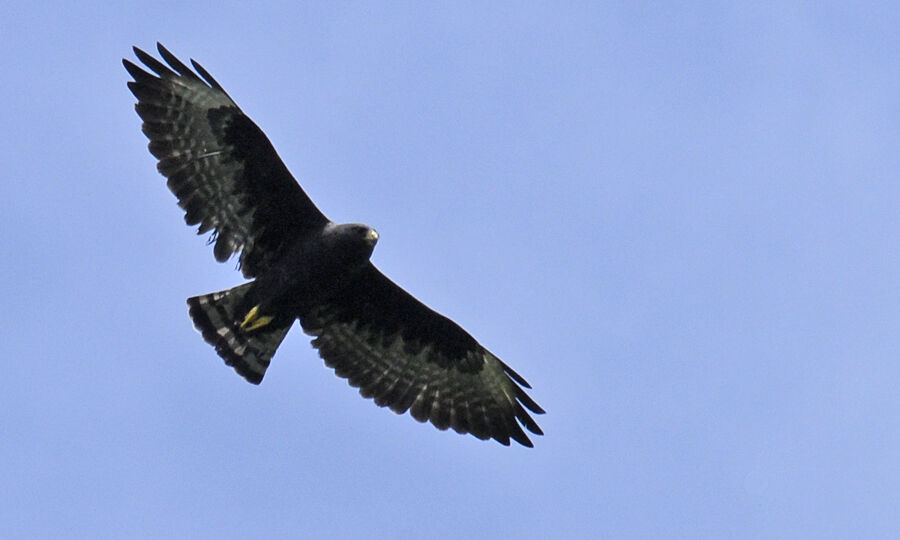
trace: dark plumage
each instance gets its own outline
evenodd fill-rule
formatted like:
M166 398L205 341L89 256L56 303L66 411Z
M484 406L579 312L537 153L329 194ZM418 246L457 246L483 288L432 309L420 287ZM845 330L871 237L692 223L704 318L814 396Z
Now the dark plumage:
M417 420L508 445L510 440L533 446L522 427L535 434L543 434L529 413L545 412L522 390L530 385L454 322L428 308L382 274L369 260L379 235L370 227L358 224L335 225L318 210L287 169L263 132L246 116L210 74L192 59L193 71L162 46L157 47L165 64L136 47L133 52L153 74L125 59L124 66L134 80L127 85L138 100L136 106L149 147L184 212L187 225L198 225L200 234L211 231L216 261L225 261L237 252L243 276L254 280L228 290L188 299L189 313L197 329L227 363L250 382L260 384L272 356L297 318L328 366L368 398L399 413L409 412Z

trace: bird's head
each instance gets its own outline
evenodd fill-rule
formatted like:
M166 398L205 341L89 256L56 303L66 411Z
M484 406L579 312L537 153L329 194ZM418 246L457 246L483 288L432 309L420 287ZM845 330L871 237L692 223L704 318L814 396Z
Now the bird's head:
M347 262L364 262L369 259L379 238L378 232L365 224L351 223L337 225L333 224L326 228L325 234L331 247L336 250L339 256Z

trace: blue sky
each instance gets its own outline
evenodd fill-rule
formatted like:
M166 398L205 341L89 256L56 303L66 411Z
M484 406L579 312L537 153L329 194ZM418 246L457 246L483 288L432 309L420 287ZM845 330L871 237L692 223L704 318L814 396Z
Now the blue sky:
M900 397L900 219L900 4L784 2L714 3L505 4L323 3L261 7L240 3L91 4L13 2L0 23L0 114L3 132L0 230L4 377L0 378L0 527L13 536L407 538L765 538L893 536L900 527ZM547 410L535 448L507 447L439 431L374 406L327 369L297 327L283 343L262 385L254 388L232 372L192 328L183 300L242 282L232 264L215 264L209 247L189 229L149 155L120 61L133 44L151 50L159 39L180 57L198 59L265 131L313 200L333 220L371 223L382 234L373 261L407 290L456 321L533 383L533 397Z

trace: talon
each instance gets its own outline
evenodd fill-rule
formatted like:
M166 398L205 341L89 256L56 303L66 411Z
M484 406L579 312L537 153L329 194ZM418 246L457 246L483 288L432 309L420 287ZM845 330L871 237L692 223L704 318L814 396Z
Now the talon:
M273 316L259 316L259 305L255 306L248 312L240 326L241 329L248 331L252 331L265 326L271 322L274 318Z

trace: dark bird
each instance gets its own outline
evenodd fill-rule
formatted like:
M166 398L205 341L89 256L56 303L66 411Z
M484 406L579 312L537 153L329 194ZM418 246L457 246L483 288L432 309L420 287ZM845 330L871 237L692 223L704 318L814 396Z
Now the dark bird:
M259 385L274 353L297 318L326 364L368 399L399 414L409 411L416 420L509 445L511 438L524 446L534 446L521 427L539 436L543 433L529 413L545 412L523 390L531 385L451 320L435 312L383 275L369 260L379 236L373 228L360 224L335 224L319 211L286 167L261 129L239 108L222 87L201 65L191 59L193 71L160 44L157 50L166 64L135 47L134 54L152 73L124 58L123 65L134 80L127 85L138 101L135 107L159 170L184 211L186 224L199 226L198 234L209 233L215 259L221 263L239 253L238 266L249 282L224 291L188 298L189 314L202 336L235 371L250 382Z

